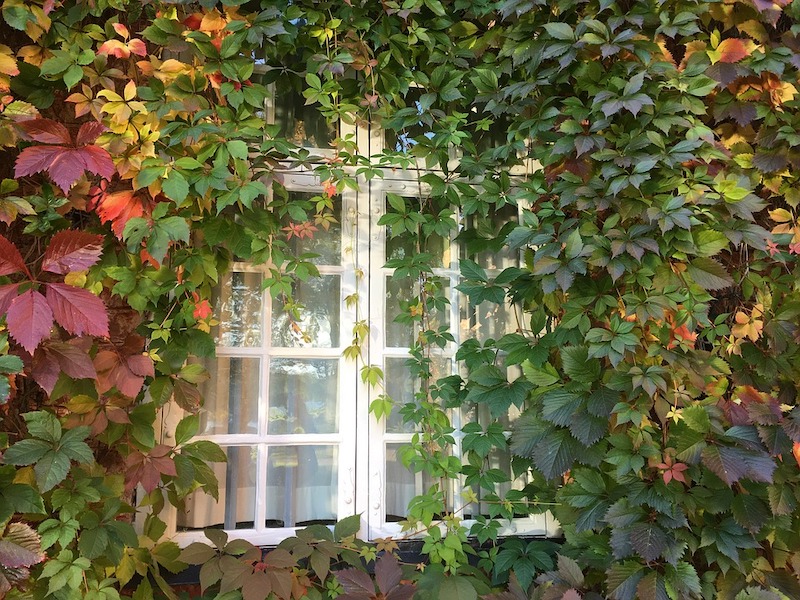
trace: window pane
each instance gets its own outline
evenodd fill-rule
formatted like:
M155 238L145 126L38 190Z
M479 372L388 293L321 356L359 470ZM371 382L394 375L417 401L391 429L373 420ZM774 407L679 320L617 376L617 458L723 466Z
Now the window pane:
M406 403L416 403L414 393L419 390L420 380L411 376L409 368L406 364L407 358L394 357L385 359L385 386L386 392L393 401L395 406L386 420L386 433L409 433L415 430L414 423L404 423L400 410ZM449 359L442 357L433 357L431 366L432 378L433 380L450 375L449 367L450 363Z
M218 302L219 324L216 330L218 345L228 347L256 347L262 344L262 295L261 287L262 275L257 273L233 272L224 276Z
M279 78L275 84L275 122L279 127L278 138L286 138L289 142L302 147L327 148L332 147L332 141L338 136L337 125L329 124L319 110L319 105L314 104L306 105L305 99L300 91L294 88L288 78Z
M340 343L340 276L335 275L314 277L305 282L295 281L293 285L293 300L302 306L298 315L291 315L283 310L283 302L279 299L273 299L272 345L282 347L308 347L327 348L338 347Z
M386 236L385 255L387 260L402 259L419 254L419 250L414 235L409 234L403 225L399 223L393 226L387 226ZM430 266L436 268L449 267L451 259L451 247L450 240L434 233L420 238L421 251L431 255ZM398 196L394 194L388 194L389 198L394 197L405 202L407 213L420 211L420 198L405 196ZM387 200L386 212L390 213L397 212Z
M200 388L204 398L204 409L200 414L200 433L208 435L229 434L253 434L258 432L258 407L260 403L260 358L219 357L205 362L210 374L210 379Z
M429 111L432 94L427 94L423 88L410 88L406 94L404 100L405 106L391 119L385 123L386 127L384 131L385 147L388 151L408 152L419 142L413 138L424 137L429 139L433 138L432 125L432 117ZM436 111L443 116L445 115L440 111Z
M331 445L312 445L308 446L273 446L268 448L266 507L266 527L286 527L307 525L313 523L335 523L337 515L338 489L338 447Z
M474 518L479 515L488 516L496 513L489 504L483 499L488 495L486 490L474 485L473 490L480 501L466 506L464 512L464 518ZM512 455L507 450L495 449L487 455L485 469L498 469L507 473L511 476ZM527 471L511 481L495 484L493 493L501 499L511 490L523 490L528 483L530 479ZM527 517L528 513L514 515Z
M190 530L208 527L220 527L228 530L253 528L255 520L255 500L257 464L257 451L255 446L232 446L222 448L228 459L227 463L210 463L219 483L219 502L203 492L194 492L186 499L185 510L177 515L178 530Z
M477 306L468 304L466 296L462 296L460 310L460 337L462 341L473 337L483 343L490 338L497 340L504 335L518 331L520 325L516 318L515 307L507 302L501 305L488 302L484 302Z
M313 224L316 229L297 235L293 234L288 243L290 252L295 255L306 253L313 253L319 256L309 259L313 264L322 265L337 265L341 264L342 231L341 226L341 199L338 195L331 199L333 206L332 210L327 208L322 211L326 218L327 229L321 224ZM308 215L314 215L317 208L317 202L321 197L321 192L315 193L308 192L288 191L288 202L304 209ZM282 227L291 227L293 220L289 214L282 219Z
M278 358L270 361L268 434L289 434L334 433L338 431L338 360Z
M398 451L404 444L386 444L386 489L385 493L386 521L395 522L405 519L409 502L416 496L421 494L428 490L436 481L429 475L424 473L414 473L404 466L397 455Z
M399 322L395 320L411 300L419 298L419 286L417 281L409 278L396 278L392 276L387 276L385 286L386 291L385 314L385 347L410 347L414 342L416 336L420 330L421 322ZM435 306L427 307L428 315L427 327L436 331L441 325L449 325L449 304L445 304L438 310ZM449 285L443 285L439 294L449 299Z

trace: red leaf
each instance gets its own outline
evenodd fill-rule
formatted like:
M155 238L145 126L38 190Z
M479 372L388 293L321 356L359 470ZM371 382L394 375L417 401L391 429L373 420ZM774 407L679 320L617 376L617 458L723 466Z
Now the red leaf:
M7 320L9 332L16 341L31 354L44 338L48 337L53 323L53 313L44 296L37 291L30 289L13 299L7 313Z
M143 57L147 55L146 44L140 39L132 39L128 42L127 46L131 53L138 55Z
M35 146L24 149L17 158L15 166L15 177L23 177L43 171L47 171L55 183L66 193L77 180L87 171L101 176L107 179L114 175L115 169L113 162L107 151L97 146L89 145L78 148L55 146Z
M121 239L125 226L130 219L149 214L152 208L150 203L143 202L132 190L126 190L109 193L101 186L92 190L92 204L103 222L112 221L112 229L117 237Z
M25 272L30 278L30 274L24 260L16 246L0 234L0 275L7 275L18 272Z
M63 230L54 235L45 253L42 269L53 273L64 274L74 271L82 271L97 263L102 252L102 236L79 231Z
M745 41L737 38L730 38L722 41L718 47L717 50L720 54L719 62L728 63L736 63L749 55Z
M104 393L114 387L125 396L135 398L141 390L145 376L154 376L154 370L152 360L148 357L140 354L125 357L112 350L104 350L97 353L94 362L98 375L97 381L98 393Z
M77 287L59 283L48 283L47 288L47 302L50 306L57 322L66 330L74 335L81 335L85 334L105 337L109 335L108 324L109 326L108 316L102 300L88 291Z
M7 311L12 301L17 297L18 293L19 284L15 283L0 286L0 316L4 315Z
M66 127L62 124L54 120L38 118L17 123L24 139L49 144L71 144L71 137Z
M89 121L80 126L76 139L76 145L81 146L91 144L96 140L98 136L107 131L107 127L101 123L94 121Z
M85 170L100 176L106 179L110 179L116 171L114 164L108 151L96 145L86 145L72 151L72 156L81 160L84 166Z
M94 366L86 348L81 348L76 342L82 342L80 339L68 342L51 341L41 345L35 352L32 367L32 376L47 393L51 395L61 372L74 379L94 378L97 376Z

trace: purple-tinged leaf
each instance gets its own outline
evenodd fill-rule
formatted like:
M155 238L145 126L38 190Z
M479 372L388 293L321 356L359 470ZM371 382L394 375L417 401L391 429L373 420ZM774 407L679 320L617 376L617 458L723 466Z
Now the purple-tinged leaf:
M25 140L34 141L46 144L71 144L71 137L68 130L62 123L49 119L38 118L17 123L17 127L21 130L21 135Z
M49 336L53 322L53 313L44 296L37 291L30 289L13 299L7 313L7 322L10 335L27 351L32 354L41 341Z
M651 562L659 558L666 548L668 543L667 537L663 530L657 525L653 523L637 523L632 526L630 532L630 541L635 551L647 562Z
M0 566L12 569L30 567L43 561L46 557L41 548L41 541L39 535L29 525L22 523L12 523L7 527L0 544Z
M376 563L375 571L376 581L379 589L385 595L399 584L402 578L402 571L395 557L389 553L385 553Z
M53 273L64 274L74 271L83 271L97 263L102 252L102 236L78 231L65 230L59 232L54 235L45 253L42 269Z
M338 571L334 574L336 578L345 591L345 595L339 596L343 600L367 600L375 596L375 588L372 580L368 574L358 569L352 568Z
M13 283L0 286L0 316L5 315L12 301L17 297L18 293L19 284Z
M82 146L91 144L104 132L108 130L106 126L96 121L90 121L81 125L75 140L76 146Z
M17 247L6 238L0 234L0 275L4 276L18 272L22 272L30 276L27 266Z
M89 335L105 337L109 335L109 322L107 313L102 300L87 290L61 283L49 283L47 287L47 302L51 308L56 321L66 330L74 335Z
M61 372L74 379L81 379L88 378L93 379L97 377L93 362L86 349L74 343L51 341L40 346L34 354L32 368L32 377L50 396L54 388Z
M759 170L764 173L768 173L782 170L788 163L788 156L785 150L779 149L771 149L769 150L760 150L756 152L752 159L752 164Z

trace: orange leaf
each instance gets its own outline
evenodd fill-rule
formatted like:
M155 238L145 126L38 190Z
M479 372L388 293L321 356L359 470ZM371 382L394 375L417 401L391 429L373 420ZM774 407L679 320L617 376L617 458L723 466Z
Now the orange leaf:
M745 40L736 38L730 38L722 41L716 50L719 54L719 62L728 63L733 63L738 62L749 55L749 51Z
M793 445L792 453L795 458L795 459L799 466L800 466L800 443L796 442Z

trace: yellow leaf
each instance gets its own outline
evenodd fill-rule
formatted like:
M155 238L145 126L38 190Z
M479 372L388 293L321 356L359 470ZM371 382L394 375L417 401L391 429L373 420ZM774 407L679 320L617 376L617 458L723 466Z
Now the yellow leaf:
M772 220L778 223L784 223L793 221L793 217L791 213L787 210L782 208L777 208L779 209L770 210L769 215Z
M0 73L11 76L15 76L19 74L19 70L11 49L7 46L0 44Z
M124 100L129 101L136 97L136 83L132 80L125 85L124 92Z
M199 29L204 32L212 32L221 30L225 28L227 24L227 20L215 9L204 15Z

